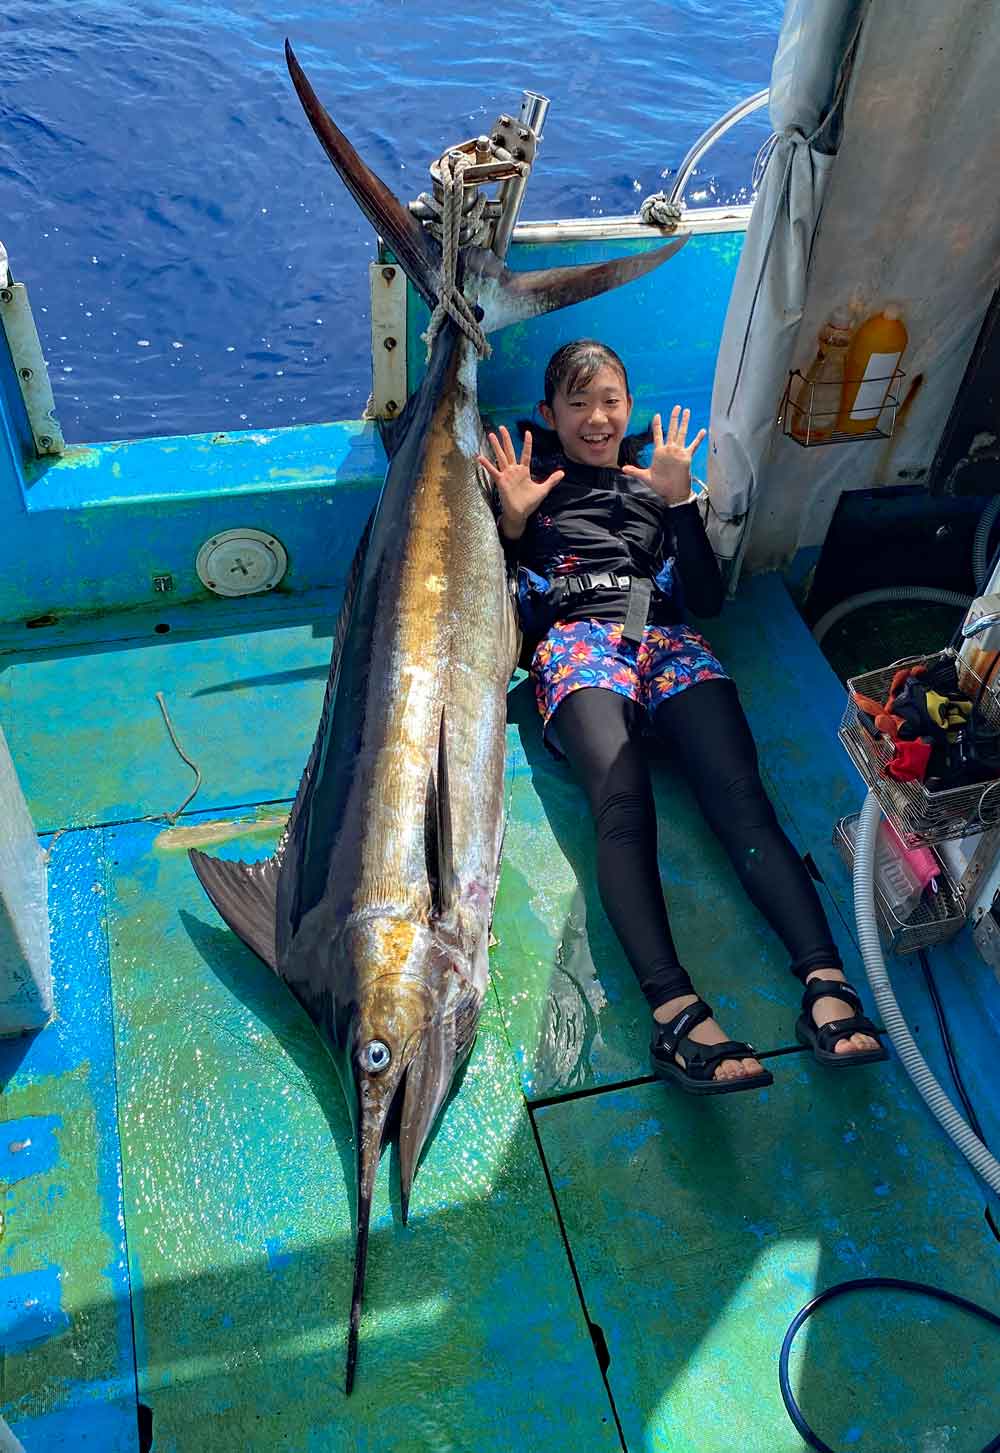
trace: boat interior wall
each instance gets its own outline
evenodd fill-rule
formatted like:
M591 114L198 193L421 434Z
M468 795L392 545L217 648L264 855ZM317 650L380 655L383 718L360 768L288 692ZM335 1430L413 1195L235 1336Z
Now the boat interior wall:
M530 415L541 396L544 368L549 357L561 344L582 336L598 336L625 359L634 400L632 427L643 428L653 413L683 401L701 422L707 419L715 363L731 285L745 236L743 225L730 226L730 230L701 232L682 225L677 235L688 234L689 241L667 265L623 288L492 335L493 356L479 366L479 398L484 415L502 423ZM644 237L535 243L516 239L506 262L513 270L521 271L595 262L663 245L658 231L647 232ZM408 379L411 392L424 374L426 348L422 339L430 313L411 288L408 303ZM704 472L704 452L695 460L695 472Z
M25 644L24 622L52 623L77 614L155 608L170 625L172 609L190 604L244 619L250 607L276 616L315 591L339 592L358 538L381 485L386 460L374 426L360 421L70 446L60 458L37 459L19 422L20 394L0 337L0 519L0 651ZM605 298L506 330L496 338L494 357L481 368L481 406L501 419L529 414L540 389L545 360L558 344L587 331L608 338L627 360L636 397L635 424L680 399L704 420L726 301L744 236L742 218L728 230L695 234L668 267ZM289 570L270 598L218 602L196 574L195 561L201 545L223 530L242 527L268 531L287 552ZM521 269L591 261L660 245L660 233L648 228L642 238L513 245L508 264ZM427 313L410 304L407 351L411 392L423 370Z
M789 368L805 368L816 353L818 333L836 307L856 304L856 318L869 317L890 302L898 305L910 339L900 363L905 373L893 437L805 449L773 428L745 560L750 567L774 568L821 542L843 491L926 479L1000 275L1000 217L991 201L984 206L983 189L996 174L1000 127L995 95L1000 16L995 6L971 0L941 8L934 0L914 0L906 5L873 6L867 14L845 106L842 144L835 160L809 262L807 291Z
M220 531L241 526L273 533L288 553L289 569L277 593L286 596L325 587L342 588L351 556L382 481L385 459L372 425L336 423L275 430L144 439L117 444L69 446L61 458L24 465L8 450L0 482L0 650L5 642L4 624L24 646L24 623L71 614L210 601L214 598L195 573L196 556L202 544Z

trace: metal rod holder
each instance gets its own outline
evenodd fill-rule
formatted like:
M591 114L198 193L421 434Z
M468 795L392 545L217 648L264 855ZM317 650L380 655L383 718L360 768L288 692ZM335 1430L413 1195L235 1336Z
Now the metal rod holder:
M501 214L494 232L492 249L499 258L504 259L521 209L528 178L521 176L502 183L498 195L501 206ZM540 142L550 103L549 98L529 90L523 91L519 121L534 133L536 144Z

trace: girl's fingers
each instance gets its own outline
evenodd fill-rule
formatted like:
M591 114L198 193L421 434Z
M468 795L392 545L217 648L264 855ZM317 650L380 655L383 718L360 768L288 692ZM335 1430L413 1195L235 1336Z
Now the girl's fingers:
M505 462L503 450L500 441L495 433L490 433L488 437L491 446L493 450L495 459L498 465L502 466Z
M657 413L653 415L652 424L652 431L654 447L662 447L664 442L661 414Z
M494 482L498 483L500 478L500 471L488 460L481 454L476 454L476 461L483 467Z
M556 470L540 485L543 489L548 490L553 487L564 477L565 471L561 470Z
M523 445L520 462L523 467L530 467L532 448L532 437L530 431L526 430L525 432Z
M702 442L707 436L707 430L702 427L688 448L688 452L692 457Z
M510 434L505 426L501 426L500 431L504 446L506 462L511 463L516 463L516 454Z
M667 440L670 445L676 442L678 420L680 413L680 406L675 405L671 412Z

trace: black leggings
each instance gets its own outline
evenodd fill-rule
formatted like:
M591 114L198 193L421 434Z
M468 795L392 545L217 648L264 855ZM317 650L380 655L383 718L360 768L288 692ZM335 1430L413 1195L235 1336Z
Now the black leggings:
M711 828L723 844L750 899L781 938L792 957L791 971L802 980L813 968L842 966L816 888L803 862L779 824L760 777L755 746L733 682L718 679L696 683L662 702L651 718L654 731L680 765ZM587 687L568 694L551 720L559 744L586 790L597 831L597 867L600 898L652 1009L694 989L676 954L658 871L656 815L647 762L637 730L644 711L626 698L606 688Z

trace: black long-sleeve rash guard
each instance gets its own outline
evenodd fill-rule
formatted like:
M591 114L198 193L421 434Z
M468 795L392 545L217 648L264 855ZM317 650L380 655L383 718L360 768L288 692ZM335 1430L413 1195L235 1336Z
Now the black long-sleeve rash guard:
M501 535L508 561L552 581L567 575L612 573L656 579L664 594L654 597L649 621L662 625L678 621L685 607L700 618L718 615L724 599L724 585L696 501L669 507L640 480L617 469L592 467L556 456L537 463L536 472L543 478L554 469L563 468L566 474L527 521L523 535L513 542ZM603 591L598 595L568 599L558 617L564 620L594 618L623 623L628 607L627 592Z

